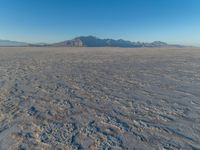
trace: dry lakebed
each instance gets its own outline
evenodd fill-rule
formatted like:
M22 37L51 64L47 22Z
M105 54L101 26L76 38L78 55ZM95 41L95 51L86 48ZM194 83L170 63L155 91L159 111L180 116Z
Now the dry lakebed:
M0 150L55 150L90 150L183 150L200 150L200 49L194 48L140 48L136 49L126 48L69 48L39 47L35 48L27 47L0 47Z

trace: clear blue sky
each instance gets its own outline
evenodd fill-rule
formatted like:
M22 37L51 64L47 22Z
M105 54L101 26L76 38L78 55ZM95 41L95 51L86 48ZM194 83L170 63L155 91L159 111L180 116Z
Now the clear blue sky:
M143 41L148 42L158 40L173 43L200 45L200 0L0 0L0 39L5 39L32 42L54 42L69 39L81 35L93 35L102 38L112 38L116 39L121 38L133 41Z

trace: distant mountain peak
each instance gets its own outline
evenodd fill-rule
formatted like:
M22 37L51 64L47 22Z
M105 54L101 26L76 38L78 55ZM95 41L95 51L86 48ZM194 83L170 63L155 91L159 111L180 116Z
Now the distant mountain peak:
M76 46L83 47L125 47L129 48L140 47L163 47L170 46L170 45L164 42L160 41L155 41L151 43L137 42L133 42L121 39L116 40L112 39L101 39L97 37L90 35L88 36L80 36L75 38L71 40L69 40L62 42L54 44L52 45L57 46L61 46L78 47Z
M155 41L151 43L139 42L132 42L127 40L119 39L118 40L112 39L106 38L108 39L102 39L95 36L90 35L88 36L83 36L75 37L74 39L56 43L52 44L41 43L35 44L29 44L24 42L20 42L5 40L0 40L0 46L36 46L40 47L45 46L66 47L116 47L133 48L152 47L176 47L181 48L186 46L178 45L171 45L161 41Z
M152 43L152 44L161 45L161 46L164 45L169 45L167 43L160 41L155 41L153 42Z

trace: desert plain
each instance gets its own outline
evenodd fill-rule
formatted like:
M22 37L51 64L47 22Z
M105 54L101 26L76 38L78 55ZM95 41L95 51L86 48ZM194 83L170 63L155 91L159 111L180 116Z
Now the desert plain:
M42 149L47 150L51 149L64 150L79 150L83 149L88 150L143 150L147 149L174 150L178 149L187 150L200 150L200 49L196 48L108 48L88 48L24 47L0 47L0 150L38 150Z

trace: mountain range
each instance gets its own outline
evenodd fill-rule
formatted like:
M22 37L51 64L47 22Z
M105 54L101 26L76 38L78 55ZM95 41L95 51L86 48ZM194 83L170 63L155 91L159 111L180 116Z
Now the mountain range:
M140 47L160 47L171 46L168 44L160 41L156 41L151 43L137 42L133 42L121 39L117 40L111 39L102 39L92 36L79 36L81 37L77 37L71 40L69 40L53 44L51 45L54 46L58 46L75 47L125 47L129 48Z
M20 46L28 46L29 44L24 42L20 42L7 40L0 40L0 46L6 46L4 47L9 46L13 47L12 46L14 47L17 46L15 47Z
M156 41L151 43L139 42L133 42L121 39L117 40L111 39L102 39L92 36L79 36L81 37L77 37L71 40L68 40L61 42L50 44L41 43L39 44L20 42L5 40L0 40L0 46L26 46L33 47L37 46L40 47L44 46L63 47L119 47L130 48L149 47L185 47L181 45L173 45L165 43L166 42Z

